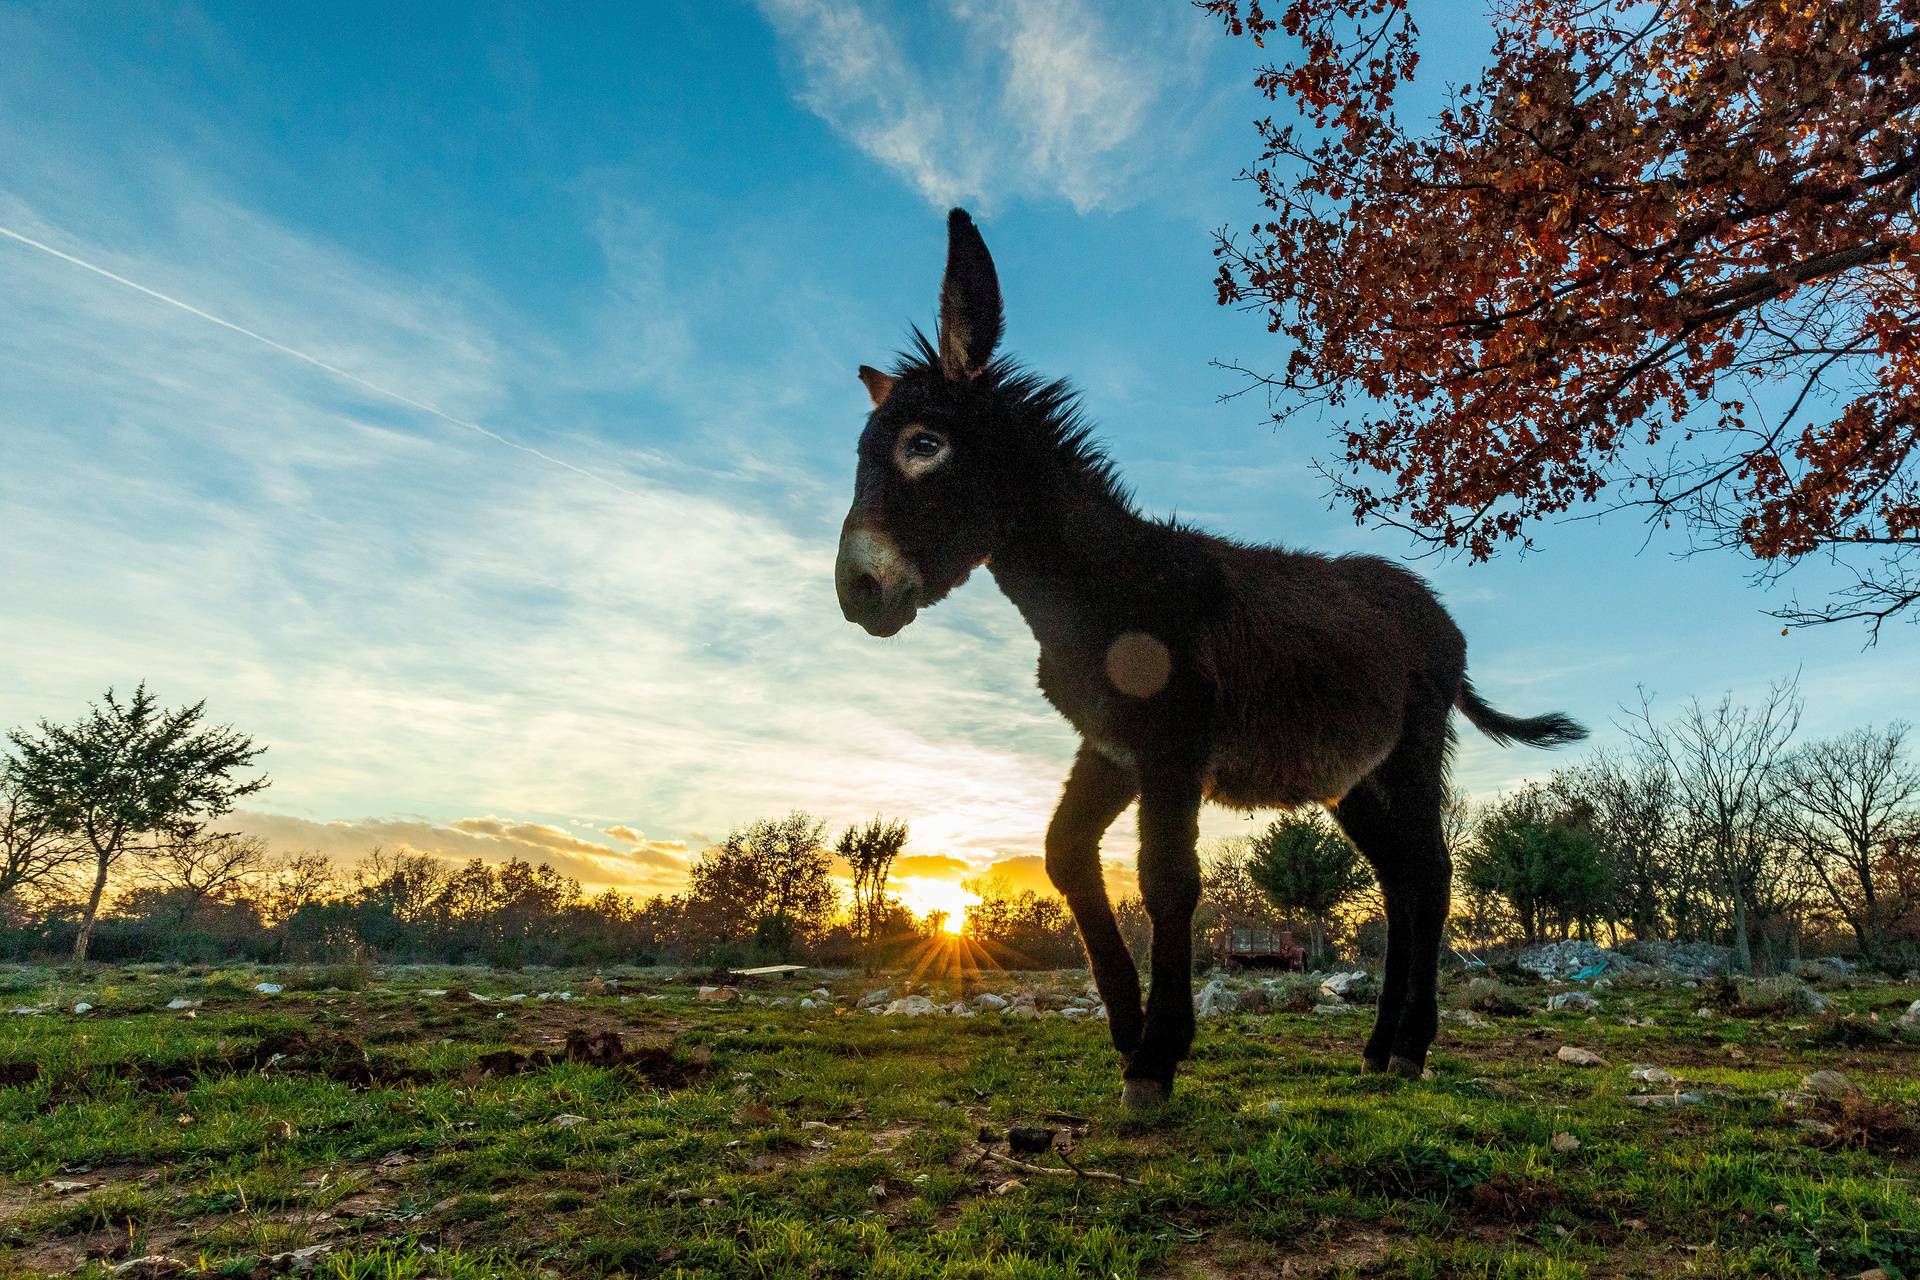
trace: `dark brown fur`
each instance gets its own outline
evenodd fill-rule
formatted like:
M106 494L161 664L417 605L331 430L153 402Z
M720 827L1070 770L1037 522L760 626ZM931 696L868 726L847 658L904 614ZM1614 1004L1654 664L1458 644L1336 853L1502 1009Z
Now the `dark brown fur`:
M1584 733L1564 716L1511 719L1484 704L1465 679L1465 639L1427 585L1403 568L1367 555L1332 558L1240 543L1139 514L1075 414L1071 393L992 357L1002 324L997 276L972 220L954 210L937 346L923 341L889 376L862 372L876 404L861 441L857 481L836 576L845 616L889 636L984 563L1040 641L1039 687L1083 738L1046 841L1046 867L1079 923L1134 1103L1164 1098L1193 1038L1191 918L1199 896L1197 812L1206 797L1244 810L1324 802L1379 876L1390 937L1376 1023L1363 1055L1368 1068L1418 1074L1436 1030L1435 976L1452 875L1440 819L1455 706L1494 738L1554 746ZM1148 1002L1109 905L1097 852L1103 831L1138 799L1140 889L1153 925Z

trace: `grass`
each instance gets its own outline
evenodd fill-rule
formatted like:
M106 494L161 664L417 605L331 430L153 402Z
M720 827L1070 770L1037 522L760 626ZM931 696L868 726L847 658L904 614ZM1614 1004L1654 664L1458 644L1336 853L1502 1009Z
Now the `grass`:
M1445 1025L1428 1080L1406 1083L1357 1072L1363 1015L1253 1014L1206 1022L1173 1104L1152 1117L1123 1116L1105 1027L1082 1020L875 1016L695 1000L695 984L658 971L623 975L617 992L570 1000L474 1001L422 993L581 991L590 975L430 969L357 972L350 991L312 971L105 970L76 983L31 970L0 971L5 1006L51 1004L40 1016L0 1016L0 1274L104 1274L124 1259L160 1254L213 1274L400 1278L586 1275L991 1278L1284 1275L1559 1279L1628 1275L1920 1277L1920 1047L1890 1032L1891 1018L1920 988L1861 984L1830 990L1828 1012L1698 1016L1711 993L1676 986L1605 990L1598 1015L1536 1012ZM1025 1172L983 1152L982 1140L1023 1123L1056 1128L1077 1165L1128 1181ZM1698 1104L1654 1109L1632 1105L1635 1061L1674 1070ZM1830 1103L1797 1097L1800 1078L1820 1067L1845 1071L1864 1096ZM1553 1058L1563 1043L1598 1051L1608 1065L1582 1069ZM1547 991L1516 985L1517 1003L1538 1011ZM163 1009L172 997L203 1001L191 1014ZM1083 974L1032 980L1077 990ZM285 984L281 995L254 993L262 977ZM760 994L797 994L809 975ZM842 997L878 983L835 981Z

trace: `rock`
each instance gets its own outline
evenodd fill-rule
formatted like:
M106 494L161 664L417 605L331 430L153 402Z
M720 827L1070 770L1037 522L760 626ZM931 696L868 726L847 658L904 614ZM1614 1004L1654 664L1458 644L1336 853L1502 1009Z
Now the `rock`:
M701 986L698 990L697 996L700 1001L709 1002L727 1002L739 1000L739 991L731 986Z
M1193 1001L1196 1015L1202 1018L1221 1017L1235 1012L1238 1005L1238 998L1222 979L1216 978L1206 984L1195 996Z
M152 1280L159 1277L167 1277L185 1273L189 1269L185 1263L166 1255L152 1254L124 1261L112 1267L109 1274L119 1277L126 1277L130 1280Z
M1630 1069L1629 1076L1633 1081L1657 1087L1673 1086L1678 1083L1679 1077L1670 1071L1652 1064L1634 1064Z
M931 999L922 995L914 995L893 1001L886 1005L883 1011L886 1015L905 1016L920 1016L940 1011Z
M94 1184L85 1181L52 1179L43 1184L56 1195L67 1195L90 1189Z
M1084 1007L1075 1006L1060 1011L1060 1017L1067 1019L1083 1018L1089 1016L1090 1010Z
M1239 1009L1243 1012L1259 1012L1268 1009L1272 1002L1272 995L1267 988L1261 986L1251 988L1238 993Z
M971 1003L974 1008L984 1011L997 1011L1006 1009L1009 1002L1003 997L997 994L989 992L982 992L977 994L972 998Z
M1489 1021L1478 1013L1471 1009L1449 1009L1441 1012L1440 1016L1443 1020L1455 1022L1464 1026L1477 1028L1489 1026Z
M1583 1067L1599 1067L1606 1065L1606 1060L1600 1055L1588 1049L1569 1045L1562 1045L1556 1053L1556 1057L1559 1061L1568 1065Z
M1600 1002L1587 992L1575 990L1559 993L1549 998L1546 1008L1550 1011L1586 1012L1598 1009Z
M1642 1109L1651 1109L1697 1105L1703 1101L1703 1095L1696 1093L1664 1093L1648 1095L1632 1095L1623 1099L1627 1105Z
M590 996L599 996L607 994L613 989L610 983L596 975L584 985L583 992Z
M569 1129L587 1121L587 1117L581 1115L569 1113L563 1113L554 1117L550 1122L550 1126L557 1129Z
M424 989L417 994L427 998L441 998L448 997L451 993L449 989Z
M1801 1082L1802 1088L1822 1098L1835 1102L1860 1093L1860 1089L1843 1073L1831 1070L1819 1070L1806 1075Z
M856 1003L856 1008L865 1009L886 1005L892 998L891 987L884 987L876 991L870 992L860 998Z
M1356 1006L1336 1001L1337 1002L1318 1003L1313 1006L1312 1012L1317 1015L1342 1014L1359 1012Z
M1335 1000L1352 1000L1362 998L1370 992L1372 981L1371 976L1363 969L1347 972L1336 972L1323 979L1320 985L1321 992Z
M799 1003L799 1008L806 1010L818 1009L822 1004L810 996L802 998Z
M1920 1032L1920 999L1916 999L1900 1017L1897 1024L1902 1030Z
M168 1002L165 1007L169 1010L182 1010L195 1008L200 1005L201 1001L188 999L183 997L176 997Z
M1014 1002L1002 1010L1002 1017L1031 1018L1037 1017L1039 1012L1036 1006L1029 1000Z
M1556 1132L1551 1135L1550 1142L1551 1149L1564 1154L1578 1150L1581 1144L1577 1136L1566 1132Z
M77 1015L87 1013L95 1007L90 1003L83 1001L79 1001L73 1006L72 1012Z
M832 999L832 994L830 990L824 987L818 987L807 993L813 998L818 1001L826 1001L830 1002Z
M284 989L283 985L269 982L259 982L253 989L258 993L267 995L280 994Z

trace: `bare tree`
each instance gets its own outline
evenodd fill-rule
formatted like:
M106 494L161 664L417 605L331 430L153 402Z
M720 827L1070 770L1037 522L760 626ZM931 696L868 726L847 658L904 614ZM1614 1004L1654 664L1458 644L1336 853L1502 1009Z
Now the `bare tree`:
M1674 721L1657 722L1649 695L1642 691L1641 704L1623 728L1647 756L1665 766L1681 812L1681 837L1697 855L1724 912L1731 938L1731 965L1737 973L1752 971L1751 918L1778 904L1772 886L1762 883L1780 869L1770 826L1770 810L1782 786L1784 753L1799 723L1802 704L1793 678L1774 682L1756 706L1737 704L1729 693L1712 706L1691 698Z
M272 926L283 923L304 907L339 897L345 886L332 860L316 849L277 857L271 860L265 871L259 901L264 920Z
M1786 793L1777 813L1781 832L1825 901L1846 920L1863 952L1876 948L1888 909L1876 873L1883 855L1920 822L1920 773L1906 757L1907 723L1895 721L1882 730L1865 727L1799 747L1785 762Z
M1668 931L1667 899L1677 891L1680 870L1673 848L1676 818L1671 774L1662 759L1600 750L1586 763L1555 772L1548 787L1566 804L1583 808L1608 865L1612 899L1608 915L1609 930L1622 923L1636 938L1658 938Z
M86 855L80 843L59 830L46 816L29 806L9 776L0 773L0 900L23 889L38 887L74 868Z
M158 845L149 852L138 872L140 881L146 887L166 895L180 921L192 919L203 904L227 899L265 870L269 862L269 845L259 837L228 833L199 832L186 839Z

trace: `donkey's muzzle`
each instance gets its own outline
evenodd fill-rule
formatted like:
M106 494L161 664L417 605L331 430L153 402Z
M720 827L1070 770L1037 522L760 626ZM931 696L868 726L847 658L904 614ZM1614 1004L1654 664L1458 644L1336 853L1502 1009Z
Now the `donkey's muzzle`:
M921 575L887 535L850 515L841 536L835 574L837 593L844 616L878 638L894 635L912 621L918 609L922 586Z

